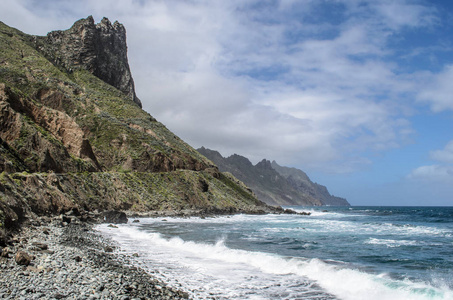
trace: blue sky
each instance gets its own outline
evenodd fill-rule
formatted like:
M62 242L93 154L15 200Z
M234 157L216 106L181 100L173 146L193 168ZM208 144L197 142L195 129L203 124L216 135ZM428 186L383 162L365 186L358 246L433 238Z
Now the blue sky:
M345 197L354 205L453 205L453 24L453 3L449 1L397 0L390 1L332 0L283 0L277 1L235 0L228 1L210 0L70 1L3 0L0 6L0 20L27 33L43 35L52 30L68 28L78 19L92 15L98 23L104 16L124 24L127 31L129 60L136 85L136 90L146 110L194 147L204 146L219 151L225 156L237 153L248 157L255 163L265 158L306 171L312 179L327 186L332 194Z

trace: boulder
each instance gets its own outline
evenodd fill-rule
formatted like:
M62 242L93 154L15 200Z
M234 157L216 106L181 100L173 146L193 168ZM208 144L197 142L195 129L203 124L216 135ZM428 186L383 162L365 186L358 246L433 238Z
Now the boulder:
M104 223L121 224L127 223L128 221L128 219L125 213L123 212L117 211L111 210L113 211L107 211L102 214Z
M16 254L15 256L15 260L18 265L22 265L27 266L29 265L31 261L34 257L30 255L23 251L19 250Z

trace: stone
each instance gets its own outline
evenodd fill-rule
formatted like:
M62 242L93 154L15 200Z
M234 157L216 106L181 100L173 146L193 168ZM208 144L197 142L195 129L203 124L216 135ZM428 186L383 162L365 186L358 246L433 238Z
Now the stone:
M38 251L46 250L48 249L48 245L44 243L38 242L34 242L31 244L40 250Z
M6 248L3 248L0 254L1 257L7 258L9 257L9 253L10 251L8 247L4 247Z
M22 265L27 266L29 265L31 261L34 257L21 250L20 250L16 253L15 258L15 260L18 265Z
M106 212L102 213L103 219L105 223L119 224L123 223L127 223L128 221L127 217L125 213L120 211L116 211L112 210L113 211L104 211Z
M67 224L71 223L72 219L70 216L62 215L60 217L62 222L64 223L68 223Z

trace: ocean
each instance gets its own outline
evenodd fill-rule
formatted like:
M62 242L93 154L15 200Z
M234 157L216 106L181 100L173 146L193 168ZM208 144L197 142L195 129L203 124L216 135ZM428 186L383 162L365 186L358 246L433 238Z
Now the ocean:
M128 255L136 254L133 263L143 268L170 285L184 290L194 299L356 299L360 300L411 299L453 299L453 207L290 207L297 211L311 212L311 216L295 215L238 215L209 218L142 218L136 223L131 222L112 229L105 224L97 226L102 235L109 237L118 245L118 252Z

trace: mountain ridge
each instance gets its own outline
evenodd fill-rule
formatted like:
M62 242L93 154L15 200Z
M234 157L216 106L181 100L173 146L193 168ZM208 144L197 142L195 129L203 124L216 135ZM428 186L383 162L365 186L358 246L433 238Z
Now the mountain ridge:
M350 206L346 199L330 195L330 194L325 186L312 182L306 173L298 169L279 166L275 161L263 160L254 165L245 157L235 154L225 158L217 151L201 147L198 151L216 164L221 172L229 172L242 181L257 195L258 199L271 205L292 205L315 206L331 205L334 206Z

